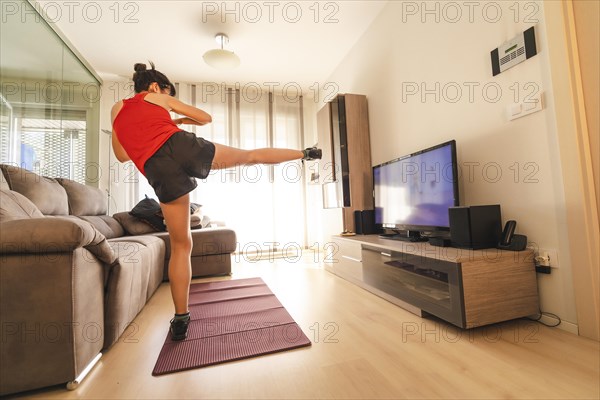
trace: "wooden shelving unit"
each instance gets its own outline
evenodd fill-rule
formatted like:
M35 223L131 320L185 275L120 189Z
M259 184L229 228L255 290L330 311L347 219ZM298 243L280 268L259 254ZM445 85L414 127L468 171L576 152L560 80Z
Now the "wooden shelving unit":
M322 136L330 138L330 152L324 155L322 162L327 166L323 176L327 179L338 182L341 195L346 197L346 203L343 208L343 225L345 230L354 232L354 210L372 210L374 206L373 201L373 183L369 129L368 110L366 96L354 94L340 94L333 100L325 105L317 114L317 128Z

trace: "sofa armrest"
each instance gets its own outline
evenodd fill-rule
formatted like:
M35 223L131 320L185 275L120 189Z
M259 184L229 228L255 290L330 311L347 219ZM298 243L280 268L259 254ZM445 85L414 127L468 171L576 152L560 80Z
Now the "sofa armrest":
M38 218L11 220L0 222L0 230L2 234L0 238L0 254L23 253L51 253L68 252L80 247L84 247L102 261L109 264L115 263L116 255L102 234L92 225L88 222L76 219L55 217L56 218Z

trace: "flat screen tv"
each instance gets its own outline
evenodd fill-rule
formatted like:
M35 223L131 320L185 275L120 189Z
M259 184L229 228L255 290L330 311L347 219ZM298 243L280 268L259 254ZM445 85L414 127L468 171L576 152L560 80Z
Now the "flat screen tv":
M449 223L448 208L459 205L457 162L456 151L456 142L453 140L398 158L373 167L374 187L375 222L378 229L387 229L383 236L394 239L417 241L426 240L430 237L449 237Z

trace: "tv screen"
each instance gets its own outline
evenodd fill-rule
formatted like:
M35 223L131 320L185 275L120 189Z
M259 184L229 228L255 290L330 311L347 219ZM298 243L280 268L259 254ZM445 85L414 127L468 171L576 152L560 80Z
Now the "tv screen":
M432 231L449 231L449 223L448 208L459 205L457 177L456 144L453 140L373 167L374 186L375 222L380 227L396 230L427 232Z

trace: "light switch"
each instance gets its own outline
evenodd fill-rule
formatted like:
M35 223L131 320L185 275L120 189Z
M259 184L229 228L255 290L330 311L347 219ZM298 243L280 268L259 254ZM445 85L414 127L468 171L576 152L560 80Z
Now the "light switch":
M524 111L530 111L536 108L537 104L539 100L537 99L532 99L531 101L523 103L524 107Z
M508 119L511 120L517 119L535 112L543 110L542 96L541 92L534 95L527 97L523 102L515 104L508 105Z

